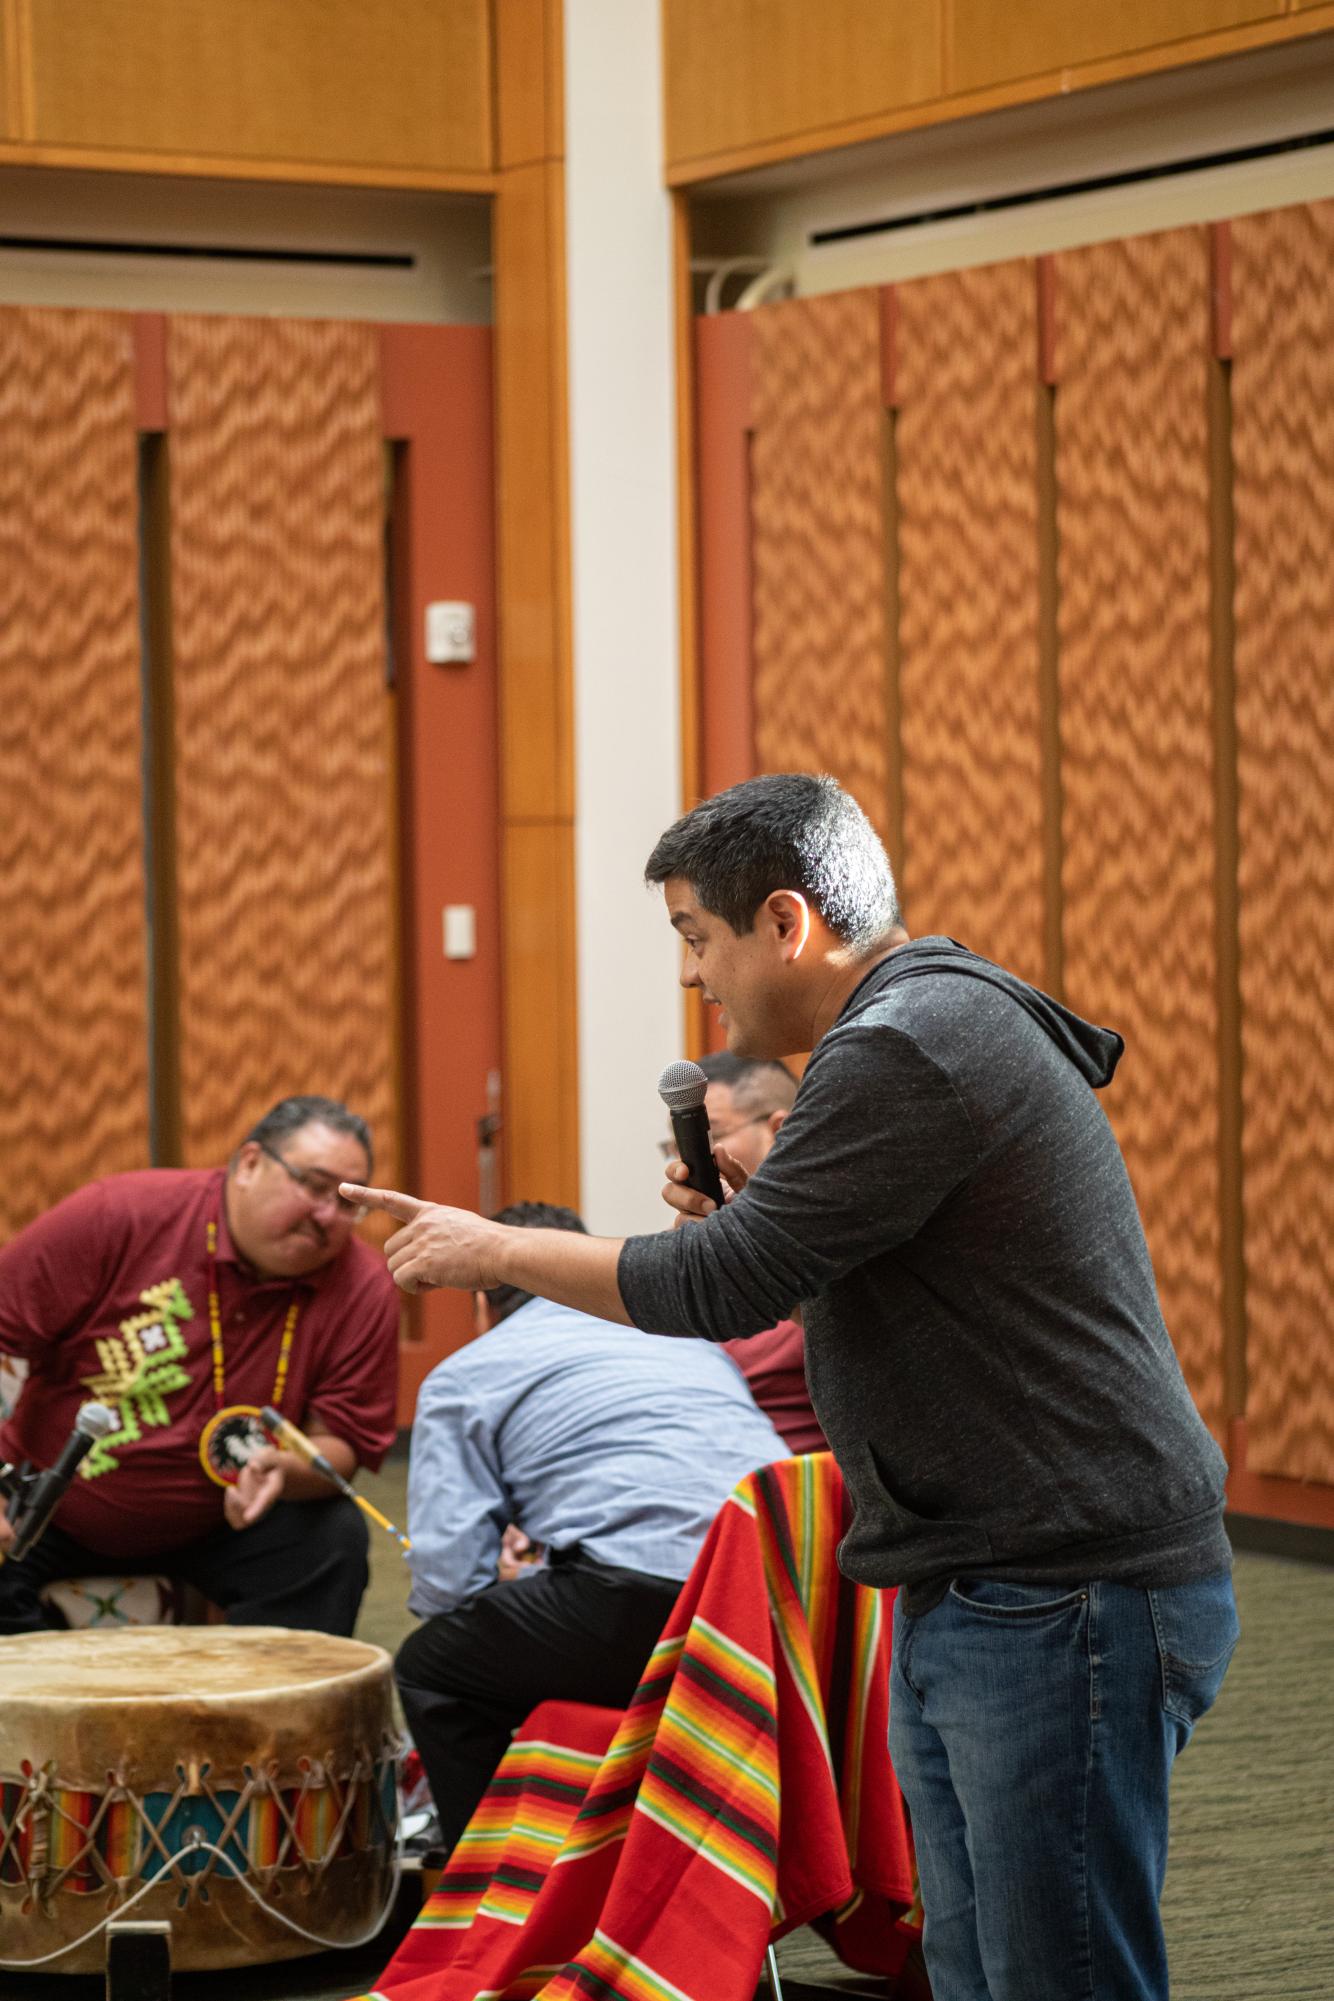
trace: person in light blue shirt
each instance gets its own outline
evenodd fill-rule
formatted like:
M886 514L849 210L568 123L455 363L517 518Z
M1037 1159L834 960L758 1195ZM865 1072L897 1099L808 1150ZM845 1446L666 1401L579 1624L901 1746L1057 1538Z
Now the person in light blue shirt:
M410 1606L424 1621L400 1648L394 1667L406 1717L435 1798L446 1850L458 1840L518 1724L537 1702L555 1697L623 1708L627 1704L713 1518L736 1482L756 1468L790 1455L729 1356L707 1341L668 1341L503 1287L476 1295L480 1337L431 1371L420 1393L412 1434L408 1502L412 1579ZM522 1202L496 1218L512 1225L584 1231L572 1210ZM505 1530L512 1523L547 1561L496 1581Z

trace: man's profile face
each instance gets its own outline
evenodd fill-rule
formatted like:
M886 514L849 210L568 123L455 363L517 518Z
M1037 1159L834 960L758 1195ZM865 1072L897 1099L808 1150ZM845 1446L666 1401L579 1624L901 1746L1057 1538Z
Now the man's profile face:
M313 1121L273 1143L272 1154L250 1140L240 1147L228 1181L227 1214L229 1229L238 1250L259 1271L269 1276L298 1277L317 1270L338 1256L355 1227L358 1215L337 1199L338 1181L365 1182L370 1164L360 1143L350 1134Z
M769 929L762 925L745 934L737 934L723 918L703 908L690 883L674 876L663 885L670 921L684 942L685 954L680 980L685 988L698 988L708 1003L717 1005L729 1049L739 1056L760 1057L788 1055L778 1023L782 961L774 949Z

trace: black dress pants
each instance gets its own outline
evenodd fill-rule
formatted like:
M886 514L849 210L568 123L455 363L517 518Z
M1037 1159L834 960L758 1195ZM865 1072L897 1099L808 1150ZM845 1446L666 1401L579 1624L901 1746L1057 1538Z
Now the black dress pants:
M257 1524L237 1532L224 1523L195 1541L165 1552L128 1557L89 1550L52 1523L23 1561L0 1563L0 1634L42 1630L63 1625L59 1616L40 1602L39 1593L48 1583L79 1576L159 1575L194 1586L224 1611L228 1624L277 1626L351 1636L368 1577L366 1523L356 1506L342 1496L326 1500L277 1503Z
M470 1819L508 1745L511 1734L537 1702L552 1698L620 1708L628 1704L680 1590L680 1583L566 1554L552 1565L517 1580L495 1584L453 1611L429 1617L400 1647L394 1669L408 1726L422 1759L441 1822L443 1845L451 1850Z

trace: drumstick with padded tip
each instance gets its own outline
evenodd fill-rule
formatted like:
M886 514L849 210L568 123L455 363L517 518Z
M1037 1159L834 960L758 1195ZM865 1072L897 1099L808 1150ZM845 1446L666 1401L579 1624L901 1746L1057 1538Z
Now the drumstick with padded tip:
M273 1408L265 1406L260 1414L264 1427L279 1444L285 1446L333 1484L371 1519L395 1537L406 1555L411 1549L410 1539L393 1524L342 1476L299 1428Z

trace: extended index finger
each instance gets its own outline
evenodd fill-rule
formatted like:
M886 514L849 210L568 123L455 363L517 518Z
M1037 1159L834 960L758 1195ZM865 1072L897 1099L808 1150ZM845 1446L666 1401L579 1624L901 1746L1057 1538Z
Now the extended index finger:
M339 1194L350 1203L382 1210L404 1222L410 1222L430 1205L423 1200L399 1191L366 1187L348 1182L340 1182Z

